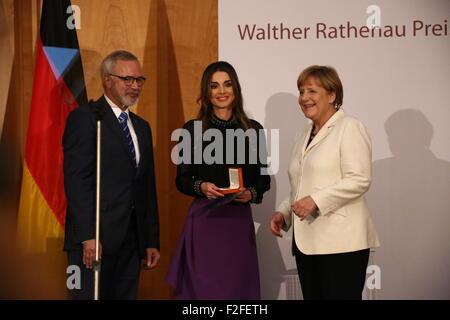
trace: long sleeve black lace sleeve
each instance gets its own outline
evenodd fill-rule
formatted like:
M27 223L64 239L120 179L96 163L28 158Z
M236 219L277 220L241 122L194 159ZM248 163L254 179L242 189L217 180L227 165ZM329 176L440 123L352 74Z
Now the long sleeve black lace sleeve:
M184 125L180 135L177 147L177 152L179 159L177 166L177 170L176 185L178 190L184 194L195 197L204 197L200 189L201 182L210 182L219 187L228 187L230 182L228 169L231 167L240 167L243 169L244 181L244 187L250 190L252 194L252 203L261 203L263 195L270 187L270 176L266 175L267 162L266 143L263 128L258 122L251 120L251 128L255 130L256 137L255 141L247 143L245 149L240 149L239 145L233 137L227 137L227 130L235 131L240 128L235 120L223 121L215 119L209 128L213 129L211 135L216 134L220 136L212 140L203 141L202 137L204 133L200 127L201 121L191 120ZM227 149L227 139L233 139L231 145L235 151L230 163L228 163L227 153L231 151ZM246 153L246 159L243 164L237 160L242 153ZM257 161L251 161L250 152L257 155Z
M270 185L271 181L267 171L267 155L266 140L265 135L263 131L263 127L257 121L251 120L252 127L257 131L258 143L257 147L258 153L258 160L257 171L253 174L257 176L253 179L253 184L247 187L252 193L252 198L251 202L256 204L261 203L263 198L263 194L270 189Z
M180 135L177 147L178 147L179 163L177 167L176 186L179 191L187 195L195 197L201 197L203 195L200 189L201 179L196 179L194 160L194 121L192 120L184 125Z

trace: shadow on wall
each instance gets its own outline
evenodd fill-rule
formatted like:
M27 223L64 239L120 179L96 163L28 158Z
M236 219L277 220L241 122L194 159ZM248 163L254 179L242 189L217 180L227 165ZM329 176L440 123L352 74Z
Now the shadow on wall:
M269 156L273 156L274 152L278 152L279 158L279 169L271 178L271 189L265 194L262 204L255 206L253 212L255 222L260 224L257 230L257 240L261 285L262 299L300 299L295 293L301 290L293 290L292 286L299 286L298 280L292 281L292 277L296 278L296 272L294 259L291 254L292 237L290 232L286 234L281 239L271 234L269 222L276 208L283 198L289 195L290 190L287 171L295 136L298 130L304 127L307 123L298 105L296 96L289 93L276 93L267 100L266 107L266 117L263 124L264 128L269 130L267 140ZM271 150L271 129L279 129L279 150ZM278 190L282 190L283 194L277 195Z
M395 111L384 124L393 157L375 161L373 165L373 182L367 197L380 237L381 245L375 254L374 263L381 267L381 288L379 299L450 299L450 231L450 162L439 159L430 151L430 145L433 135L433 126L421 111L410 109Z

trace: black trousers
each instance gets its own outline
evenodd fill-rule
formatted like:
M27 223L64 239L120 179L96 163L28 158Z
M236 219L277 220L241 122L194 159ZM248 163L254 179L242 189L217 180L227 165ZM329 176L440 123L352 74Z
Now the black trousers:
M317 255L306 255L299 251L294 243L293 248L303 295L305 300L361 300L364 287L370 250L368 249L345 253Z
M133 300L137 299L139 282L140 268L140 260L138 252L138 247L136 225L134 215L130 220L130 224L128 228L127 234L119 251L113 255L102 255L99 288L99 295L101 300ZM81 288L68 289L68 297L72 300L89 300L94 298L94 274L93 269L87 269L83 263L82 256L82 251L67 251L69 265L75 265L79 267L81 272Z

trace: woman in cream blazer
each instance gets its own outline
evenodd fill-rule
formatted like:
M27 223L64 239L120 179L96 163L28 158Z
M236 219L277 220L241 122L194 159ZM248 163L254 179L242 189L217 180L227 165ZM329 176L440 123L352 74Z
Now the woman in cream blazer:
M293 253L296 259L304 299L360 299L363 291L370 248L379 246L378 237L363 194L369 189L371 181L371 141L366 128L359 120L345 115L341 108L343 97L342 85L336 72L332 67L312 66L300 73L297 84L300 92L299 103L306 117L312 120L311 124L298 133L288 172L291 188L290 194L279 206L270 222L272 233L281 237L280 229L286 231L293 225Z

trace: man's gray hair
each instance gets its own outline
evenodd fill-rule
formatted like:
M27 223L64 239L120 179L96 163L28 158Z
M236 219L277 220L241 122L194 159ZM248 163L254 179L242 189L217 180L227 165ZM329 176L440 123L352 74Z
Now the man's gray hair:
M101 64L101 70L100 68L101 77L103 85L104 85L104 76L108 74L113 72L115 65L118 60L133 61L138 61L138 58L130 52L122 50L118 50L111 53L106 57L103 60Z

